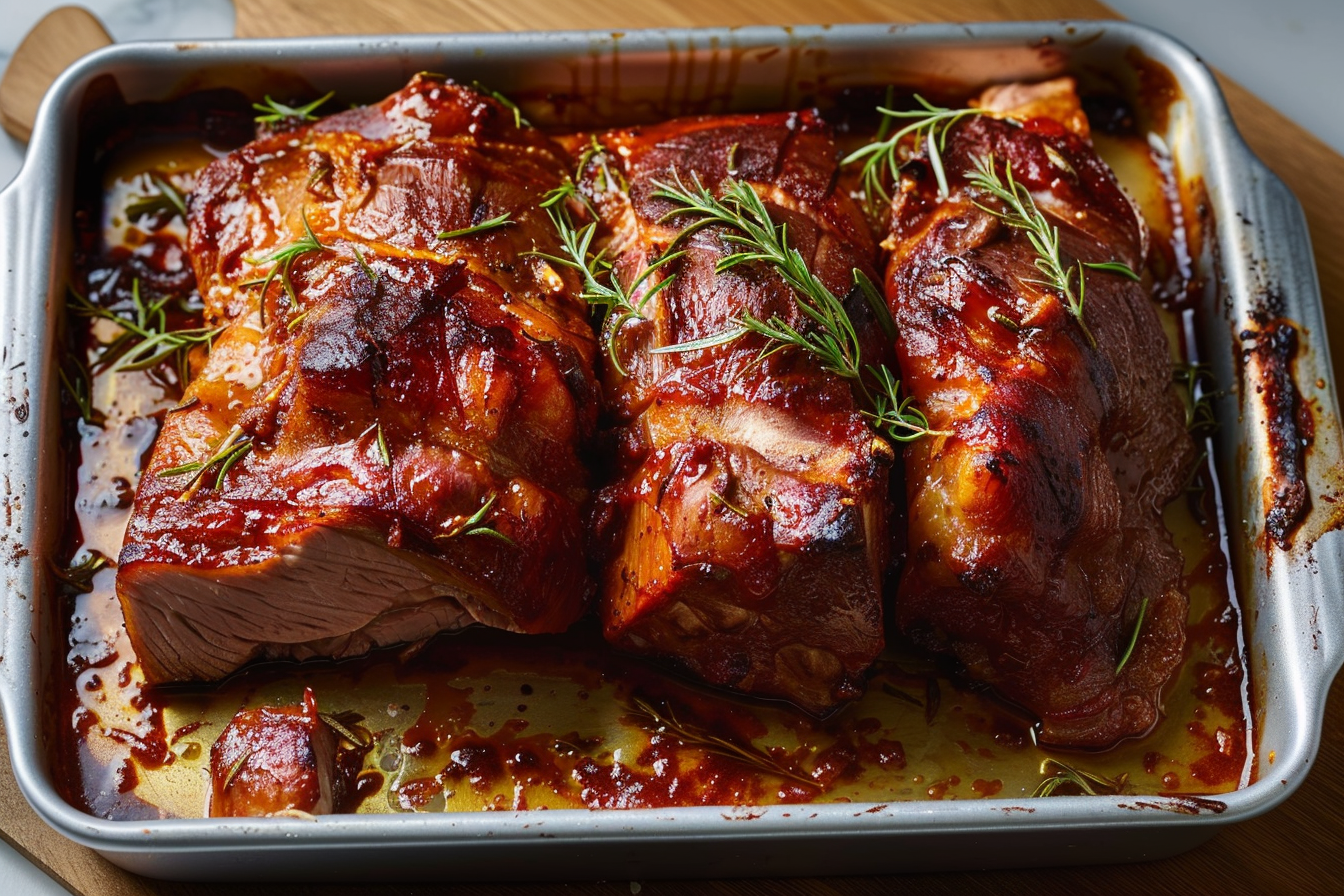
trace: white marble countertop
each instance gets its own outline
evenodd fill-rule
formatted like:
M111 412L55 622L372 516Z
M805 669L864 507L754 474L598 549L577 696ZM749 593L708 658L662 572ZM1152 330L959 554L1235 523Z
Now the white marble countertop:
M1207 60L1344 155L1344 105L1336 92L1344 81L1344 55L1337 44L1344 35L1344 1L1330 0L1105 0L1117 12L1176 36ZM229 37L233 34L234 13L231 0L81 0L98 17L116 41ZM0 0L0 73L24 35L48 12L71 0ZM67 892L0 840L0 878L7 896L62 896ZM21 166L23 145L0 132L0 185L7 184Z

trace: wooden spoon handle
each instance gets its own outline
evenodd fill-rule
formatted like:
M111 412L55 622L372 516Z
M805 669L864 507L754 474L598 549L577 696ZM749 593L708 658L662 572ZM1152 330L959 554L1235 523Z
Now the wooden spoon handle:
M41 99L59 74L73 62L90 52L114 42L98 19L81 7L67 6L55 9L38 22L17 48L0 80L0 123L9 134L22 141L27 141L30 136Z

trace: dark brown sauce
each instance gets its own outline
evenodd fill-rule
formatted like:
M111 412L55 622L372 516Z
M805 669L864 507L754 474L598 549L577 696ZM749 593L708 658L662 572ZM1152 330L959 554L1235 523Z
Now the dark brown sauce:
M323 712L358 712L371 747L357 754L347 812L646 807L930 799L1020 798L1031 794L1043 774L1029 719L890 636L891 648L871 671L865 696L822 720L779 704L712 691L659 666L611 652L590 619L563 636L520 637L483 628L439 637L415 651L383 651L353 662L255 665L213 686L145 688L124 631L109 567L67 600L68 650L60 677L63 705L55 724L57 776L69 800L99 816L120 819L202 814L210 745L239 708L294 703L312 686ZM148 191L148 172L189 186L194 168L215 153L251 138L250 111L237 95L213 93L159 106L109 109L102 142L87 154L77 211L74 287L94 302L129 314L136 280L143 295L175 295L174 321L189 325L200 306L181 247L181 222L166 213L127 228L117 215L127 196ZM1150 736L1103 753L1062 756L1063 760L1108 777L1128 776L1129 794L1218 793L1249 783L1251 772L1247 674L1241 662L1241 614L1229 592L1212 473L1206 464L1192 479L1207 484L1200 498L1168 509L1168 522L1185 556L1192 601L1186 664L1167 692L1167 719ZM115 560L137 474L163 414L181 395L175 373L166 368L134 373L95 372L93 387L102 425L79 421L72 403L65 403L73 485L66 557L75 562L93 552ZM1190 202L1171 162L1134 135L1134 116L1120 104L1092 103L1089 110L1108 108L1105 135L1112 149L1133 161L1157 198L1143 205L1156 233L1152 263L1156 298L1180 312L1199 291ZM868 113L881 90L855 90L829 99L841 132L858 139L875 125ZM115 335L70 319L71 355L93 358L95 338ZM722 98L673 95L685 72L668 78L667 104L697 102L717 112Z

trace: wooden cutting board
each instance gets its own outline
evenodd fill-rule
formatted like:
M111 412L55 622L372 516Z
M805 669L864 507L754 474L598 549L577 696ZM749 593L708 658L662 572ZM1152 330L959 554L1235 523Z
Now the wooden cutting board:
M1140 865L997 872L964 872L892 878L769 880L770 868L760 868L761 880L701 882L623 881L553 885L456 884L452 892L466 896L500 896L562 889L580 896L667 896L711 892L733 896L817 893L874 894L947 894L972 892L1032 896L1165 892L1251 893L1296 892L1309 894L1335 892L1339 885L1338 856L1344 839L1344 717L1338 684L1327 712L1319 758L1307 783L1279 809L1224 831L1206 845L1176 858ZM648 27L880 21L907 22L1116 17L1108 8L1091 0L833 0L825 7L812 0L522 0L236 0L238 37L265 37L331 34L593 28L619 30ZM1344 361L1344 255L1332 250L1344 244L1344 158L1235 84L1222 81L1239 127L1256 153L1283 178L1304 203L1314 244L1335 358ZM229 885L163 883L128 875L88 850L56 836L27 806L13 781L6 750L0 752L0 835L79 895L116 896L234 894L328 896L348 889L331 884ZM389 884L364 888L361 892L402 896L429 891L424 885Z

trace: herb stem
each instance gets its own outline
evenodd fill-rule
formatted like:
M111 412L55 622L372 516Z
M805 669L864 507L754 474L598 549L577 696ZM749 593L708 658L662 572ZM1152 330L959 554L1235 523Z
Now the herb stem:
M885 365L870 365L862 359L859 338L842 300L817 279L798 250L788 245L786 226L775 224L757 193L749 184L730 178L725 180L721 198L715 196L694 175L689 187L675 171L670 182L655 183L654 195L679 205L663 219L689 214L695 218L679 232L678 241L706 226L717 223L728 229L724 239L738 249L716 262L717 273L745 264L761 262L773 268L792 290L799 310L811 325L797 327L775 314L764 321L744 311L730 329L702 340L654 349L657 353L695 350L729 342L749 332L766 337L767 344L758 357L758 362L786 348L802 349L816 357L823 368L853 383L862 398L864 416L878 433L896 441L910 441L926 435L946 435L950 432L932 430L926 415L912 404L912 398L900 396L899 381ZM853 275L871 304L878 291L857 268ZM885 330L890 312L885 319L877 315Z
M447 240L475 234L499 227L510 225L514 223L510 218L509 212L500 215L477 224L455 230L439 232L435 238L439 240Z

